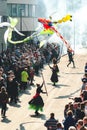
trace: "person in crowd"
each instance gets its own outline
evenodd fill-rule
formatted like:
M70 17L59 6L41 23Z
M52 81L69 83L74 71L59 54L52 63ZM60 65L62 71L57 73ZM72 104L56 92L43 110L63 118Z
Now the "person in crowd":
M58 122L57 125L57 129L55 130L63 130L63 128L62 123Z
M14 102L17 103L18 99L18 83L15 79L15 76L11 74L9 76L8 74L7 83L7 89L8 95L10 99L9 103L10 101L10 103Z
M84 126L79 129L81 130L87 130L87 127Z
M3 76L3 68L0 68L0 89L1 91L1 87L4 86L6 87L5 82L5 80Z
M68 110L71 110L73 113L74 115L75 112L73 103L70 103L69 106Z
M6 91L6 89L3 85L1 88L0 95L1 108L1 115L4 119L6 117L6 113L8 100L8 95Z
M38 77L39 73L39 68L40 68L39 64L39 60L37 59L35 59L34 65L35 75L37 75Z
M83 104L82 102L78 102L74 103L74 105L75 114L74 115L75 121L76 123L79 119L83 119L83 118L85 115L84 111Z
M76 128L77 130L81 130L81 129L83 126L83 120L81 119L79 119L76 124Z
M25 90L27 88L27 84L29 79L28 68L26 67L24 67L23 71L21 73L21 88L20 86L21 90Z
M84 116L83 121L83 125L87 127L87 116Z
M55 119L55 114L54 113L50 113L50 118L47 120L46 121L44 124L44 125L47 129L48 130L57 130L57 125L58 121L59 120Z
M69 47L67 50L68 57L69 59L69 63L67 64L67 68L71 63L72 61L73 64L73 68L75 68L75 65L73 57L74 53L74 51L73 53Z
M72 126L71 126L67 129L70 130L76 130L76 127Z
M87 100L87 84L86 82L84 90L81 91L81 94L80 94L83 100L83 101Z
M64 110L64 118L68 117L67 116L68 109L69 107L69 103L65 105Z
M81 91L85 90L85 86L87 83L87 77L86 79L85 74L81 80L82 80L82 86Z
M29 71L30 76L29 81L30 79L30 85L34 85L33 80L34 82L34 72L35 72L33 67L30 67L30 73Z
M84 71L86 75L87 73L87 61L85 64Z
M64 127L64 130L69 130L67 129L71 126L75 126L75 120L73 116L73 113L70 109L67 113L67 117L65 119L63 123Z
M42 88L44 83L43 81L42 85L38 84L36 84L37 86L36 93L33 97L29 102L29 107L30 109L34 109L35 111L35 115L38 116L39 114L38 110L39 111L43 111L44 103L44 102L41 96L40 97L40 93L46 94L48 92L43 92Z
M51 70L52 70L52 74L50 79L53 83L54 87L58 81L58 74L57 74L59 71L57 64L53 64L53 67L52 67L48 64Z

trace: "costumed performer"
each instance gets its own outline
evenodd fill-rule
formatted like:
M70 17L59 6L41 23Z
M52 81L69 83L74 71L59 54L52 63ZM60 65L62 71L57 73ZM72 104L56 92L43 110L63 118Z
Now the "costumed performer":
M40 93L46 94L48 92L43 92L42 88L44 83L43 81L42 85L38 84L35 85L37 86L36 93L33 97L28 103L29 103L29 109L31 109L35 110L35 115L38 116L39 114L38 110L39 111L43 111L44 103L44 102L41 96L40 97Z
M71 49L72 48L68 48L67 51L68 56L69 60L69 64L68 62L67 67L71 64L72 61L73 64L73 68L75 68L75 64L74 59L73 57L74 53Z
M59 71L58 65L57 64L53 64L53 67L52 67L48 64L51 70L52 70L52 74L50 79L53 83L54 87L58 81L58 74L57 74Z

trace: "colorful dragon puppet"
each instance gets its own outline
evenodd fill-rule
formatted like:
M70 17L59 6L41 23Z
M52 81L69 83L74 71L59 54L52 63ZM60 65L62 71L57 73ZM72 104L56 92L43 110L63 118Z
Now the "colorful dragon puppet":
M65 39L58 31L53 25L59 23L70 21L72 21L72 16L71 15L67 15L60 20L52 22L50 19L40 18L38 18L38 22L42 23L44 28L44 31L48 31L48 30L54 33L54 31L57 35L57 36L61 38L61 39L65 44L68 50L69 47L71 50L72 51L73 51L72 48L71 49L70 45Z
M29 36L23 39L24 40L14 41L12 39L12 34L13 30L17 32L19 35L24 36L24 34L23 34L17 30L15 26L17 25L18 21L16 18L13 18L9 17L10 22L11 23L7 22L0 23L0 27L8 27L4 35L4 39L6 44L7 44L7 41L13 44L16 44L26 42L35 37L36 36L37 36L41 35L45 33L46 34L53 34L55 32L62 40L66 45L67 48L70 48L70 45L58 31L54 26L56 24L69 21L72 21L72 16L71 15L67 15L61 19L57 21L52 21L51 18L52 20L51 16L50 19L40 18L38 18L38 22L42 23L44 28L44 30L42 30L42 31L38 33L36 32Z

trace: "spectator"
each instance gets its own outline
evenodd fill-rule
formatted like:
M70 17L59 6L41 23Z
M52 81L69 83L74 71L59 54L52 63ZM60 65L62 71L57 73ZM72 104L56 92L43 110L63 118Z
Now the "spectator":
M85 85L85 90L82 90L81 95L81 96L83 100L83 101L87 100L87 82Z
M85 64L84 71L86 75L87 73L87 61Z
M5 80L2 75L3 75L3 71L0 67L0 89L1 91L1 87L4 86L5 86Z
M30 85L34 85L33 80L34 82L34 72L35 72L33 68L34 67L30 67L30 76L29 81L30 79Z
M76 124L76 128L77 130L81 130L81 129L83 126L83 120L81 119L79 119Z
M50 118L45 122L44 126L47 127L47 130L56 130L57 128L58 119L57 121L55 118L55 114L54 113L50 113Z
M8 76L7 85L7 91L10 99L10 103L12 103L14 101L16 103L17 103L18 97L18 83L15 79L14 75L10 75Z
M83 119L83 125L87 127L87 117L86 115Z
M82 79L82 86L81 91L84 90L85 90L85 86L87 83L87 77L86 79L85 74Z
M75 130L77 129L73 126L70 126L68 130Z
M25 90L27 88L28 78L29 80L28 68L25 67L23 71L21 73L21 90Z
M6 104L8 103L8 95L6 91L6 89L3 85L3 87L1 87L0 97L1 107L1 115L4 119L6 115L6 108L7 110L6 106L7 108Z
M70 109L67 113L67 116L64 122L63 121L64 129L65 130L69 130L67 129L71 126L75 126L75 119L73 117L73 113Z
M87 130L87 127L83 126L83 128L82 126L80 130Z
M57 123L57 129L55 130L63 130L63 127L61 123Z
M67 116L68 108L69 108L69 104L66 104L64 110L64 118L68 117Z

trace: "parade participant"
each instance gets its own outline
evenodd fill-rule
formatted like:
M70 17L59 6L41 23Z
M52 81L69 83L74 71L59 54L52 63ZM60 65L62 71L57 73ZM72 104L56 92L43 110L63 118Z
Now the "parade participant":
M57 59L54 57L52 60L53 64L57 64Z
M5 118L6 114L6 108L7 110L6 106L7 108L6 104L8 103L8 95L6 91L6 89L3 85L3 87L1 87L0 97L1 107L1 114L2 118Z
M43 92L42 88L44 83L43 81L42 85L38 84L36 84L37 86L36 93L33 97L29 102L29 107L30 109L34 109L35 111L36 116L40 115L39 114L39 112L37 111L41 110L39 111L43 111L44 102L43 101L42 96L41 98L40 93L46 94L46 92Z
M56 82L57 84L58 80L58 74L57 73L59 72L59 68L58 68L57 64L54 64L52 68L49 64L48 64L51 70L52 70L52 74L50 79L53 83L54 87Z
M73 65L73 68L75 68L75 65L73 57L74 53L75 52L71 51L70 47L69 49L68 47L67 52L69 60L69 62L67 66L68 67L71 63L72 61Z

